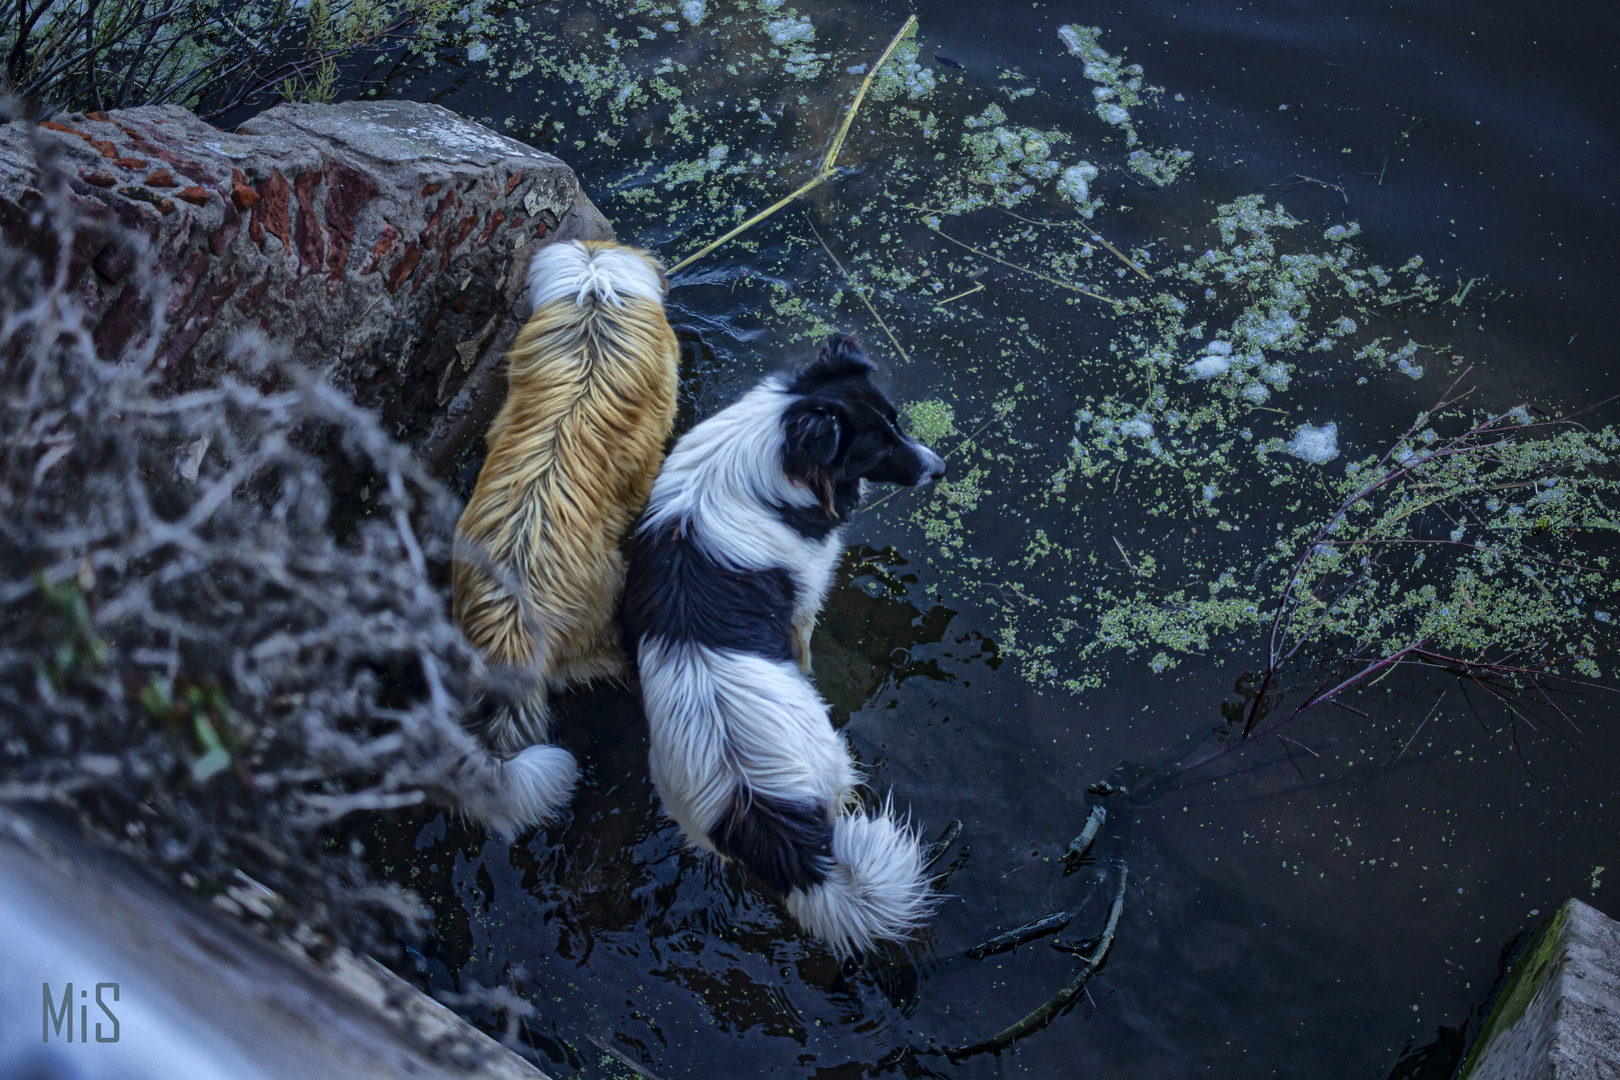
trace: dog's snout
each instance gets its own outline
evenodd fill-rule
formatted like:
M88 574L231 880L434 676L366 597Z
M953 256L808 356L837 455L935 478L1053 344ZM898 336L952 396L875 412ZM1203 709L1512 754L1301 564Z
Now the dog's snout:
M919 449L923 467L917 483L923 485L939 480L946 474L946 466L944 460L927 447L919 445Z

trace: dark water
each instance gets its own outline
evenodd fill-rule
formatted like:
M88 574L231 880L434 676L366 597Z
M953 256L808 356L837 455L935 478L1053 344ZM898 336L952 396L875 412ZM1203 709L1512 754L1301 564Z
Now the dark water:
M961 819L939 916L918 941L845 973L744 876L683 851L647 780L642 722L633 694L604 689L566 699L558 736L586 768L569 820L510 847L441 818L380 835L371 854L439 913L422 968L432 986L508 984L539 1009L520 1036L555 1075L629 1075L594 1039L665 1079L712 1075L1448 1077L1498 976L1505 948L1570 895L1609 909L1620 868L1620 734L1613 697L1563 700L1568 720L1518 720L1437 682L1399 675L1298 721L1288 735L1250 748L1145 799L1119 802L1086 866L1066 875L1059 856L1086 817L1085 788L1122 762L1148 762L1217 724L1258 649L1238 638L1156 676L1138 655L1091 662L1102 686L1077 693L1031 680L1005 633L1016 593L1051 606L1086 579L1083 554L1113 561L1116 537L1171 564L1218 554L1217 540L1147 516L1129 473L1059 509L1041 500L1034 462L1069 439L1085 396L1114 386L1105 367L1085 367L1121 330L1107 310L992 263L972 260L875 206L931 184L931 151L954 151L963 116L998 100L1016 124L1097 133L1088 87L1054 29L1080 21L1167 91L1156 111L1137 120L1145 141L1193 151L1192 172L1163 190L1105 172L1106 202L1091 224L1123 249L1207 243L1214 206L1257 191L1319 229L1354 219L1367 260L1392 267L1421 252L1443 293L1407 325L1474 365L1470 378L1493 409L1528 400L1556 414L1620 391L1611 326L1617 287L1620 9L1539 4L1137 4L1127 8L1038 3L919 6L921 60L942 84L924 103L952 133L924 150L857 123L844 161L857 169L676 278L670 310L687 346L685 423L813 347L793 301L872 340L895 399L952 401L964 435L989 417L998 394L1018 399L1017 412L985 442L998 464L949 559L913 516L923 496L903 494L855 520L848 571L831 597L815 642L819 684L879 792L891 789L930 833ZM672 135L671 104L647 104L611 126L581 91L543 70L507 79L452 62L393 78L388 93L436 100L546 145L568 159L624 238L676 260L729 223L810 175L855 78L908 13L903 7L800 5L832 60L816 79L786 84L725 72L724 39L704 36L731 9L715 3L696 29L670 13L559 6L517 9L537 43L561 23L587 34L672 18L681 30L636 63L668 54L686 64L684 102L726 138L728 162L762 159L713 200L655 180L660 166L704 152ZM1075 913L1067 938L1099 932L1119 865L1129 870L1123 920L1105 967L1072 1010L1007 1053L955 1062L927 1050L979 1040L1026 1013L1076 973L1077 959L1039 942L978 962L961 954L996 932L1062 908ZM1439 365L1421 382L1385 373L1361 383L1328 365L1298 368L1278 427L1330 415L1357 456L1392 439L1441 388ZM913 249L953 292L983 282L970 315L940 314L937 294L886 286L878 307L911 356L903 362L818 248L807 222L852 266L876 268ZM1016 570L1037 525L1076 555L1061 574ZM976 245L1010 222L987 209L949 221L947 231ZM1249 533L1286 514L1258 482L1244 493ZM777 111L774 124L721 124L750 95ZM1125 287L1106 257L1081 272L1096 287ZM1064 207L1043 193L1017 213L1047 221ZM1010 584L961 569L967 554L1004 569ZM1473 302L1444 303L1474 278Z

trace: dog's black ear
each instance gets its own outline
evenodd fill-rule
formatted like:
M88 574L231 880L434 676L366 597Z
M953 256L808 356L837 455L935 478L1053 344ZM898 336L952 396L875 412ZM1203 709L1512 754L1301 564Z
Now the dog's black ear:
M819 384L845 377L867 375L874 371L876 366L867 356L858 339L852 334L836 333L831 335L823 345L816 359L797 372L789 389L796 393L803 393Z
M843 431L843 422L834 410L824 407L814 407L797 411L785 419L785 464L788 475L798 478L819 470L828 470L837 462Z
M784 419L783 469L789 477L810 487L830 512L833 505L833 488L839 474L847 424L836 410L821 405L792 410Z

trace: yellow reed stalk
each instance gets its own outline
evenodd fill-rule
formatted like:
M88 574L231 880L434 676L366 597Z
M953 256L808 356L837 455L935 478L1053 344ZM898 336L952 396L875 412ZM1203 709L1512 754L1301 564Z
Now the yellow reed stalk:
M671 267L668 272L672 275L718 248L772 215L836 175L836 161L861 103L877 72L890 57L903 38L916 25L916 15L910 15L863 80L834 137L817 173L809 180L794 191L751 217Z
M823 160L821 168L823 172L830 172L835 166L836 161L855 116L876 74L890 57L901 41L917 22L914 14L909 16L877 61L867 72Z
M972 288L968 289L936 302L935 307L940 308L949 303L975 293L984 289L984 283L980 282L975 284Z

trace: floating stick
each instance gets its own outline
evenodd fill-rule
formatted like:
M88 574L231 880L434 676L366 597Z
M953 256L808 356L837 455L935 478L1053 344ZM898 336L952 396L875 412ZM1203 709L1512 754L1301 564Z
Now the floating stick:
M1125 866L1121 863L1118 884L1106 926L1090 956L1084 959L1082 971L1045 1003L1016 1023L991 1038L963 1047L944 1051L949 1058L957 1059L988 1051L1000 1051L1019 1039L1042 1029L1077 998L1100 965L1110 949L1122 911L1128 875Z
M1105 807L1100 804L1093 806L1080 834L1071 841L1062 857L1066 861L1081 858L1090 848L1107 816Z
M965 954L969 959L979 959L1011 950L1038 938L1061 930L1068 925L1073 916L1069 911L1058 911L993 937L982 943L968 949Z

